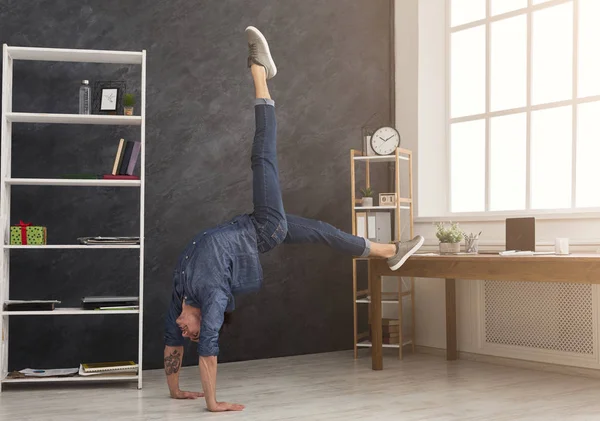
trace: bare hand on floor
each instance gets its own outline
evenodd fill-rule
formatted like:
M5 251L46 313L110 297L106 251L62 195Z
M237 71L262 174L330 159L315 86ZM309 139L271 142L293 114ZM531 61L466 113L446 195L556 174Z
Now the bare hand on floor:
M235 411L239 411L243 410L246 406L239 404L234 404L226 402L218 402L217 401L216 406L210 407L208 409L209 411L214 412Z

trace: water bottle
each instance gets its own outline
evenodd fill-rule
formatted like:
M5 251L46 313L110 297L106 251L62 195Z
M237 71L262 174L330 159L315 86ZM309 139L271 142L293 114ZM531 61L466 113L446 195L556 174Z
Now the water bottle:
M79 114L91 114L91 91L88 80L82 80L79 92Z

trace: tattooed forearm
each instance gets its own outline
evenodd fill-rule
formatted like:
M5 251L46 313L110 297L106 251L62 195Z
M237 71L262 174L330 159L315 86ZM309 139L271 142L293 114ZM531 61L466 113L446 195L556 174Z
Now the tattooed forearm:
M164 357L164 364L166 375L174 374L179 372L181 360L181 355L178 350L174 350L170 355Z

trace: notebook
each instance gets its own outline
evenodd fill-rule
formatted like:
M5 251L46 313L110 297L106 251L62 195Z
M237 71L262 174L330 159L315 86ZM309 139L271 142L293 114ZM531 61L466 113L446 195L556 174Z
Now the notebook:
M118 147L117 152L113 166L112 174L117 176L123 157L125 144L125 140L124 139L120 139Z
M141 242L139 237L106 237L98 236L96 237L79 237L78 240L79 243L85 245L97 245L101 244L116 245L137 245Z
M4 304L4 311L51 311L55 309L55 304L60 304L62 301L54 300L7 300Z
M133 151L134 143L130 141L126 141L125 144L123 155L121 162L119 166L117 174L123 175L128 173L126 173L129 163Z
M139 298L133 296L129 297L107 296L99 296L95 297L82 297L82 307L85 309L95 309L109 307L137 307L139 304Z
M137 373L138 368L138 364L132 361L119 361L117 362L91 363L81 363L79 369L79 375L83 376L100 375L121 375L133 373Z
M125 174L132 175L134 171L137 162L141 149L141 143L139 142L133 142L133 147L131 155L126 169Z

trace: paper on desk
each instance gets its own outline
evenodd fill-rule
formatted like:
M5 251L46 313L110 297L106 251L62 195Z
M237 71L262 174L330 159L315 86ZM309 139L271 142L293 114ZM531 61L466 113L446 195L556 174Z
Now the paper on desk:
M55 369L34 369L29 368L18 371L23 375L33 377L50 377L69 376L77 374L79 369L77 368Z

